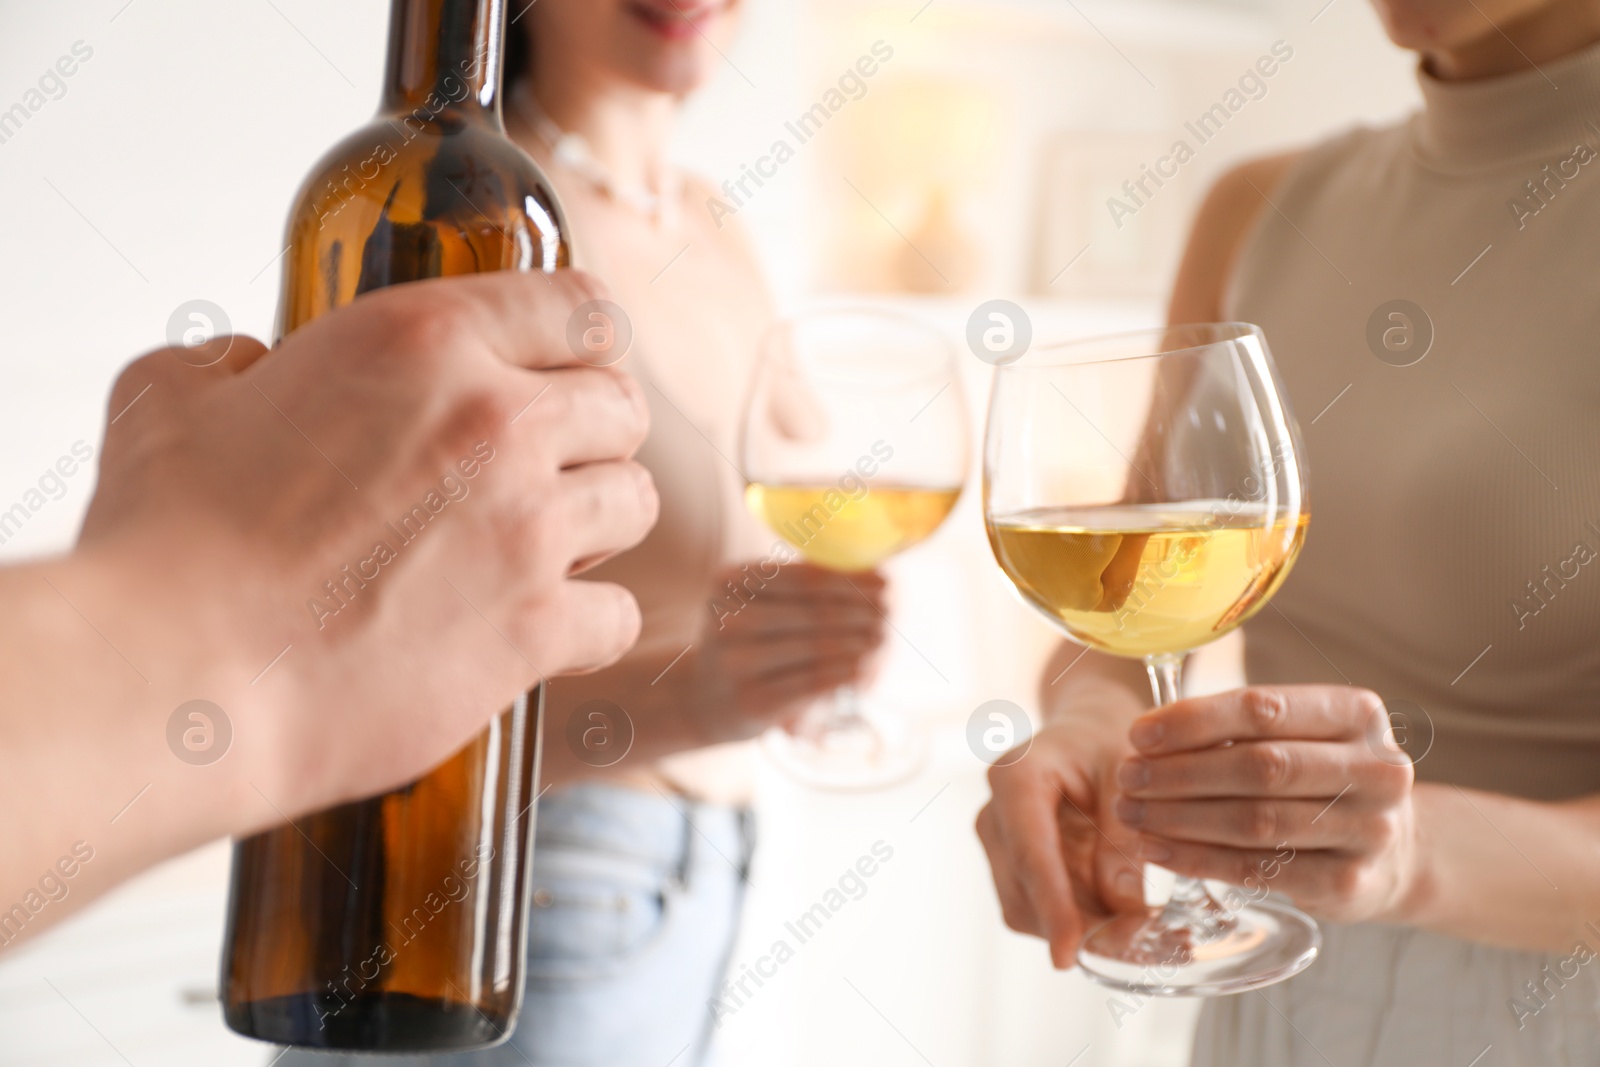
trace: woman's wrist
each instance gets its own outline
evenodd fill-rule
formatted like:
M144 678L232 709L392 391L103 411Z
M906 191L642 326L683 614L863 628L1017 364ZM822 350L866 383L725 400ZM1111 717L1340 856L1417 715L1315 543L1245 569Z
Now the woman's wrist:
M1413 787L1412 863L1393 907L1373 920L1426 929L1441 934L1519 950L1549 952L1570 950L1574 940L1591 936L1586 923L1599 909L1592 886L1600 883L1592 857L1600 829L1571 806L1464 789L1441 783L1419 783Z
M1148 692L1142 688L1136 689L1123 678L1098 673L1073 680L1071 685L1056 693L1047 690L1041 705L1045 726L1082 731L1084 738L1099 738L1119 749L1128 746L1128 731L1133 721L1151 707Z
M1436 846L1436 831L1441 805L1451 807L1455 799L1441 794L1441 786L1430 783L1415 783L1412 787L1409 802L1411 813L1405 838L1399 843L1403 853L1392 901L1373 921L1424 928L1437 927L1440 922L1440 886L1446 882L1437 867L1443 856Z

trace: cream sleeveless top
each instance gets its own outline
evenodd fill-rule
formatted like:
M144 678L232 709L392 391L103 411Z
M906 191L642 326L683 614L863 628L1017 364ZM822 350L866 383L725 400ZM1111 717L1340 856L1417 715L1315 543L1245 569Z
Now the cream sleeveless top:
M1357 130L1311 149L1287 173L1245 244L1227 302L1227 314L1263 325L1303 430L1310 462L1312 523L1304 554L1271 607L1246 626L1246 670L1251 682L1346 682L1375 689L1400 717L1419 778L1549 800L1600 791L1600 246L1600 47L1525 73L1470 83L1440 83L1423 72L1424 111L1397 127ZM1325 953L1307 972L1281 985L1207 1003L1195 1044L1198 1067L1570 1065L1600 1063L1600 980L1594 967L1401 927L1324 925ZM1545 964L1569 979L1534 1000L1523 983L1543 980Z
M631 325L632 342L626 359L616 365L639 381L649 406L652 425L636 459L652 473L660 501L659 519L642 542L586 573L586 578L620 583L634 593L643 615L640 638L619 664L668 663L668 669L689 670L678 659L703 642L727 591L720 586L725 566L769 557L776 539L744 507L738 444L744 405L773 310L758 266L735 221L718 228L704 214L705 185L697 178L685 176L679 220L655 242L641 236L647 224L630 210L597 197L583 179L552 163L543 143L527 138L522 143L540 162L561 197L573 237L574 263L602 279ZM610 771L609 781L651 793L660 788L712 803L745 804L753 793L754 762L749 744L733 743L679 753L651 766L627 761ZM635 695L620 681L605 694L626 710Z
M1303 554L1271 606L1246 627L1246 670L1252 682L1346 682L1374 689L1399 717L1419 778L1550 800L1600 791L1600 245L1600 47L1525 73L1473 83L1443 83L1421 74L1426 107L1410 121L1392 128L1357 130L1307 151L1273 193L1242 253L1225 310L1229 316L1263 325L1302 428L1310 465L1311 526Z

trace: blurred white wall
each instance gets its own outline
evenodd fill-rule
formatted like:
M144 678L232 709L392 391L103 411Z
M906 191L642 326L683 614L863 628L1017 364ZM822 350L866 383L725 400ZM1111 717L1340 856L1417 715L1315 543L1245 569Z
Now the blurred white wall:
M973 305L998 294L1024 301L1047 334L1088 333L1153 321L1191 206L1220 168L1253 153L1313 140L1352 121L1389 119L1414 101L1409 61L1386 45L1364 0L1203 3L1198 0L751 0L746 31L714 85L688 110L681 159L719 182L755 159L876 40L895 50L865 92L741 209L785 305L826 290L873 289L959 334ZM386 0L85 0L61 5L0 0L0 108L17 100L78 40L94 54L0 151L0 499L18 496L77 439L97 447L110 380L128 357L161 343L173 308L199 296L223 306L237 329L266 336L272 325L283 220L296 184L322 149L372 113L382 60ZM896 858L849 909L722 1029L726 1064L1144 1065L1183 1063L1191 1006L1155 1003L1118 1027L1092 985L1049 970L1039 944L1004 931L971 824L987 788L959 730L977 703L1003 697L1033 708L1037 667L1052 642L1044 626L1015 603L989 559L973 492L944 532L897 564L900 640L879 690L935 726L935 761L919 779L884 794L820 797L769 775L762 785L763 849L738 959L751 959L876 839L891 844ZM68 925L0 960L0 1065L263 1065L269 1053L224 1031L213 998L227 852L220 844L157 870ZM1109 225L1104 199L1279 39L1295 56L1130 226ZM69 546L92 486L81 478L0 549L1 561ZM887 295L920 270L902 235L915 236L951 284L941 295ZM986 368L971 360L965 383L975 420L981 420ZM948 193L947 217L928 222L934 187Z

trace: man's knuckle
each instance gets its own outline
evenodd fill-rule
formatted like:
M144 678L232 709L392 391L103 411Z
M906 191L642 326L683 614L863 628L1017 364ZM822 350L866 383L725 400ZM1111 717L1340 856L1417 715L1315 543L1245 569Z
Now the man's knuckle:
M537 502L512 502L498 507L487 520L491 550L531 596L541 600L554 596L567 568L562 512L546 497Z
M150 381L161 361L170 358L171 349L164 349L149 353L136 358L126 365L116 376L113 387L114 390L140 389Z
M634 488L633 509L631 513L635 515L640 526L646 531L654 526L659 517L661 504L660 489L652 473L642 465L630 460L624 467L630 476Z
M556 492L552 491L550 501L545 505L525 509L523 521L527 530L525 540L532 562L541 569L557 571L563 575L572 559L583 554L583 546L574 544L575 531L570 521L570 505L564 506Z
M1004 797L1009 798L1014 791L1014 787L1019 780L1021 763L1006 765L996 763L990 765L986 774L991 789L997 802Z
M475 442L496 436L503 430L515 414L510 398L495 390L482 388L467 391L455 401L452 419L455 436Z
M609 299L609 291L596 275L580 270L564 272L565 279L571 287L574 300L574 308L586 303Z
M642 444L648 433L650 422L648 402L642 386L632 375L612 370L609 374L624 403L622 418L630 436L630 450Z
M539 424L547 436L565 436L571 432L571 423L579 416L578 391L586 371L578 369L560 371L550 375L548 387L539 397L536 410L539 414Z
M610 496L615 490L614 486L598 481L583 481L565 488L554 504L559 515L553 517L552 525L576 532L595 530L604 517Z
M165 363L174 359L171 349L162 349L139 357L123 367L114 380L108 402L113 415L119 414L141 393L152 385L166 368Z
M453 297L432 293L425 299L411 301L395 300L388 312L387 322L397 344L412 358L435 359L459 345L471 322L471 316L463 301Z

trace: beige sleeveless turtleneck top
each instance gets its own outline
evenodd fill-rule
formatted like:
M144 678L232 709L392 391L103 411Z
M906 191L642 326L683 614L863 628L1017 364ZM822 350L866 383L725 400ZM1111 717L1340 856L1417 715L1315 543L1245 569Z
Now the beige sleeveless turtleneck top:
M1549 800L1600 791L1600 52L1600 45L1526 73L1469 83L1442 83L1422 73L1425 109L1397 128L1359 129L1309 150L1285 175L1246 240L1226 301L1227 315L1263 325L1303 431L1310 467L1312 521L1303 555L1273 603L1246 627L1246 670L1252 683L1343 682L1375 689L1401 726L1419 778Z

